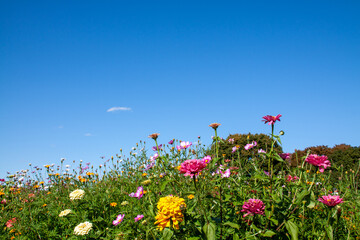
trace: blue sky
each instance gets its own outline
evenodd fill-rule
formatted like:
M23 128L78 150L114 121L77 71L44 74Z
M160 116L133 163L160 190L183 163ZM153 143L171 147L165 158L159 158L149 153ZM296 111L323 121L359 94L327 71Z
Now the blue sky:
M283 147L286 152L315 145L330 145L345 143L359 147L360 90L360 1L181 1L1 1L0 9L0 176L4 177L6 173L26 168L28 163L39 165L60 162L60 158L66 158L68 163L73 160L102 164L101 156L116 155L121 147L127 152L140 140L147 140L149 133L160 132L159 142L166 142L173 138L194 141L200 136L208 144L213 133L208 125L213 122L220 122L219 134L225 138L231 133L269 133L269 127L261 122L261 116L282 114L281 122L276 126L277 130L284 130ZM111 107L122 107L131 109L107 112Z

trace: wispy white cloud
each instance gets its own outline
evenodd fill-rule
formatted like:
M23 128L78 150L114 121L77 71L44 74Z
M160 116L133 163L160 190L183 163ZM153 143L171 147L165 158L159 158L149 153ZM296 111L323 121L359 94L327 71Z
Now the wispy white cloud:
M90 133L85 133L84 136L91 137L89 136L94 136Z
M109 109L108 108L107 112L122 111L129 111L132 109L128 107L113 107Z

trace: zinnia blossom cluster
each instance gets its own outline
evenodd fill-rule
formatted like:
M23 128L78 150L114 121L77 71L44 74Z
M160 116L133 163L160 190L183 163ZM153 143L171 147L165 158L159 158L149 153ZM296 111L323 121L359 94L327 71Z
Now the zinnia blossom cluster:
M144 191L142 186L140 186L134 194L134 192L128 195L131 197L135 197L139 199L143 197Z
M156 220L155 224L157 225L158 229L162 231L165 227L170 227L170 223L172 222L172 227L176 229L179 229L179 223L183 222L184 215L183 217L182 209L186 208L185 199L170 195L165 197L160 198L158 204L157 203L158 212L155 218Z
M92 223L88 222L83 222L85 223L81 223L75 227L74 232L75 235L85 235L89 233L89 232L92 228Z
M257 146L257 142L255 141L251 142L253 143L247 144L246 144L244 148L246 149L244 150L248 150L256 146Z
M77 200L82 199L85 194L85 191L80 189L78 189L74 190L74 191L70 193L69 198L70 196L70 200Z
M66 210L61 211L59 215L59 217L62 217L67 215L72 212L70 209L66 209Z
M268 123L268 125L274 125L276 121L280 121L280 117L283 115L279 114L277 116L273 116L269 115L264 116L262 122L263 120L265 124Z
M336 195L332 196L333 195L329 195L327 196L323 196L317 200L319 201L330 207L333 207L343 202L343 199Z
M304 160L310 164L315 165L313 166L318 166L320 172L324 172L324 171L326 168L331 166L331 164L328 160L327 156L324 155L320 156L316 155L318 154L311 154Z
M181 164L181 166L179 170L182 173L184 173L184 176L189 176L193 177L193 176L198 174L202 169L206 167L206 163L203 160L199 159L189 159L191 160L187 160Z
M245 217L249 215L253 215L257 214L264 215L265 206L263 202L259 199L249 199L248 202L246 202L243 204L241 212L245 212L246 213L242 216Z

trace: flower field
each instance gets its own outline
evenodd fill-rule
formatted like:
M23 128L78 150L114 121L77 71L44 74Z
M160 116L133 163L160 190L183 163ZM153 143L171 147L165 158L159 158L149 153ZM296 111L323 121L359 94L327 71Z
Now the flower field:
M95 168L90 163L62 160L58 165L32 166L0 180L0 209L1 239L176 239L180 240L219 239L359 239L360 231L359 162L356 169L344 172L342 166L337 166L326 156L308 152L295 167L289 163L290 154L275 151L274 146L281 143L282 130L278 133L276 129L281 117L280 113L276 116L263 116L263 122L269 125L269 136L273 143L265 149L259 148L260 143L249 139L246 145L239 145L231 138L225 139L221 138L221 126L217 123L209 124L209 131L214 131L213 143L209 146L204 146L199 138L197 143L176 140L164 141L158 133L149 135L152 146L148 149L143 141L138 142L128 156L120 152ZM231 157L226 157L220 150L220 146L226 143L231 145ZM333 169L341 173L341 179L335 183L329 181ZM242 156L240 149L251 153L251 157Z

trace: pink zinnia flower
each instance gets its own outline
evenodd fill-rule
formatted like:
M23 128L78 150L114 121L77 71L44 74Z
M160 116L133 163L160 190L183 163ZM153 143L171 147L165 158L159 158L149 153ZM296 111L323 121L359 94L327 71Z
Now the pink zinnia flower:
M198 174L202 169L206 167L206 163L202 160L198 159L189 159L191 160L187 160L181 164L181 166L179 170L182 173L184 173L184 176L189 176L193 177L193 176Z
M129 194L130 197L135 197L139 199L143 197L143 192L144 194L143 189L143 187L141 186L139 187L138 187L137 191L134 193Z
M172 145L174 143L174 139L173 139L169 141L168 144Z
M324 155L320 156L316 155L318 154L311 154L304 160L310 164L315 165L313 166L318 166L320 172L324 172L324 169L331 166L331 164L328 160L327 156Z
M6 199L4 199L1 201L1 205L2 204L6 205L7 202Z
M243 204L241 212L245 212L246 213L242 216L245 217L249 215L252 215L257 214L264 215L265 206L263 202L259 199L249 199L248 202L246 202Z
M143 215L137 215L137 217L135 217L135 222L139 221L140 220L145 216Z
M235 140L233 139L235 138L232 138L228 139L228 142L232 144L233 144Z
M264 116L262 122L263 120L265 124L268 123L270 125L274 125L276 121L280 121L280 117L283 115L279 114L277 116L273 116L269 115Z
M118 215L116 219L112 222L114 226L115 225L116 226L122 222L125 216L125 214L121 215L122 214Z
M335 196L329 195L327 196L323 196L317 200L319 201L330 207L333 207L343 202L343 199L336 195Z
M255 141L251 142L253 143L247 144L246 144L244 148L247 150L248 150L256 146L257 144L257 142Z
M205 157L202 159L206 165L207 164L211 161L211 155L210 157L209 155Z
M259 148L258 153L265 153L267 152L262 149L260 149Z

